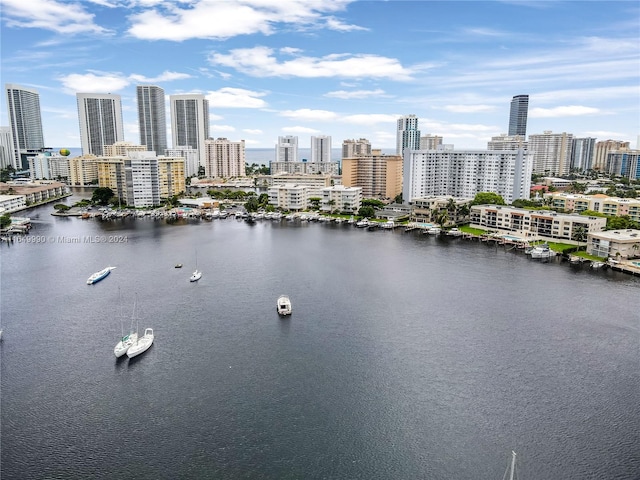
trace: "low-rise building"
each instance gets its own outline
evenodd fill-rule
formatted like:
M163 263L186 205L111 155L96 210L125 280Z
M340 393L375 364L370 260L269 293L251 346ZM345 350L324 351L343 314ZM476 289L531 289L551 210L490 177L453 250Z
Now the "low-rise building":
M269 204L282 210L295 211L303 211L307 209L309 201L308 187L304 185L290 184L285 184L283 185L273 186L268 189L268 198Z
M640 257L640 230L629 229L625 230L611 230L607 231L590 233L587 238L587 253L600 257L620 259L622 260L632 258Z
M470 216L470 227L490 230L502 233L511 233L520 238L533 239L545 239L559 241L566 243L577 243L586 241L588 234L602 232L606 226L606 218L602 217L585 216L576 214L562 214L547 210L530 210L498 205L477 205L471 207Z
M640 199L613 197L603 194L588 195L578 194L554 193L548 193L543 196L551 201L554 208L562 209L568 212L575 212L579 213L586 210L593 211L610 216L619 216L628 215L632 221L640 221Z
M362 200L362 187L347 187L342 185L338 185L322 189L322 193L321 210L324 212L356 212L361 208Z
M411 203L410 221L420 223L435 223L437 217L442 210L446 210L448 215L448 224L454 225L464 223L468 220L469 212L468 208L473 199L469 198L457 198L450 196L431 196L427 197L414 199Z
M5 214L13 212L26 208L26 195L10 195L0 194L0 215L5 215Z

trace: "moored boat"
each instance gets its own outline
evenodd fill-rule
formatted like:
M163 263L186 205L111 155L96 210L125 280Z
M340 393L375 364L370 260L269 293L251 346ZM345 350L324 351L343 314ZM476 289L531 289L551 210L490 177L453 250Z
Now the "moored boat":
M277 311L279 315L284 316L292 314L292 306L289 297L285 295L281 295L277 301Z
M152 328L145 328L145 334L140 338L138 338L134 344L130 346L126 353L129 358L132 358L143 353L149 349L153 343L154 339L154 334Z
M102 280L110 274L111 270L115 269L117 267L113 267L109 266L100 271L93 274L87 279L87 284L89 285L94 284Z

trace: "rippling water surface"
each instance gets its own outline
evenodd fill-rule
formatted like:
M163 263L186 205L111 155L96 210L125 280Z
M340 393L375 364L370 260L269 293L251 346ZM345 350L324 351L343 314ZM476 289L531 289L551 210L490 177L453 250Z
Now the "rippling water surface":
M106 222L50 216L51 206L28 211L35 223L30 236L43 236L44 242L1 245L2 328L1 359L1 474L3 479L167 478L271 479L501 479L513 449L518 453L519 474L523 479L639 479L640 423L640 279L609 271L595 271L558 262L539 263L516 251L457 239L439 239L415 233L359 230L349 226L263 221L252 226L234 219L169 223L148 219ZM116 359L112 352L121 330L120 314L130 317L136 297L140 331L153 326L157 340L149 351L134 359ZM292 298L293 317L278 319L274 302L283 292ZM85 278L108 265L117 267L107 279L91 287ZM196 261L204 276L197 284L187 281ZM114 237L122 242L86 243L85 236Z

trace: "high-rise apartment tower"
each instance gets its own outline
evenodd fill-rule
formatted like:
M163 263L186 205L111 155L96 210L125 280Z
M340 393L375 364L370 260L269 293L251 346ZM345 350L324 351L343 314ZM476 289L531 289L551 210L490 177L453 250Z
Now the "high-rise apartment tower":
M510 136L519 135L526 137L529 96L527 95L517 95L512 98L510 111L508 135Z
M209 138L209 106L208 101L203 94L179 94L181 95L170 95L171 124L172 130L172 148L192 147L198 150L200 166L206 166L206 155L205 140Z
M99 156L103 155L105 145L112 145L117 142L124 141L124 134L121 101L120 95L111 94L76 93L82 151L83 155L92 154Z
M6 84L7 106L13 146L12 159L12 166L19 170L28 168L26 154L28 150L39 150L44 148L44 141L39 96L37 90L13 84Z
M397 138L396 155L403 155L404 149L417 150L420 148L420 132L418 128L418 118L414 115L406 115L397 120Z
M149 85L139 85L137 88L137 97L140 143L146 146L148 151L153 151L158 155L164 155L167 148L167 132L165 106L165 94L163 89L157 86Z

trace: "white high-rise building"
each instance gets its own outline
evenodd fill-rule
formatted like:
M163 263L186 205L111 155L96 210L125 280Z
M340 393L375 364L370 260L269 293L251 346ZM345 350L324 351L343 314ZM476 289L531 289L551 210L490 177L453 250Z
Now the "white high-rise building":
M83 155L92 154L99 156L103 155L105 145L111 145L124 140L124 135L121 100L120 95L112 94L76 93L77 101L82 151Z
M145 146L147 150L156 152L157 155L163 155L167 147L167 131L165 107L165 95L164 90L160 87L152 85L140 85L136 87L137 95L138 114L140 138L140 143Z
M533 155L533 173L549 176L564 176L570 173L571 151L573 139L573 135L564 132L560 134L555 134L550 131L546 131L542 134L529 135L529 150Z
M10 166L15 167L14 163L15 159L14 148L12 142L12 138L11 131L10 127L2 126L0 129L0 169L4 169Z
M490 192L499 194L508 204L517 199L530 199L532 156L524 150L481 151L477 150L459 151L441 149L443 150L431 150L405 151L403 163L403 202L410 202L416 198L447 195L459 198L474 198L477 193Z
M575 169L582 172L592 169L595 147L596 138L587 137L585 138L574 138L572 148L570 166L571 169Z
M417 150L420 148L420 132L418 128L418 118L412 114L401 117L397 121L397 138L396 155L403 155L404 149Z
M199 154L199 162L202 167L206 166L206 155L205 142L209 137L209 103L203 94L182 94L180 95L170 95L171 124L172 132L172 146L181 148L187 146L198 150Z
M209 177L214 178L219 178L242 177L246 176L246 162L245 145L244 140L237 142L232 142L225 138L218 138L217 140L205 140L206 154L205 174Z
M185 146L182 147L179 146L165 150L165 155L169 157L181 157L185 159L185 177L193 177L198 175L200 165L199 162L199 154L197 149Z
M39 95L37 90L13 84L6 84L7 104L13 150L12 166L19 171L27 167L27 159L26 155L28 151L34 153L44 148L44 138L42 124Z
M326 163L331 162L331 136L321 135L323 136L311 136L311 162L318 163Z
M298 136L278 136L278 142L276 146L276 162L298 162Z

